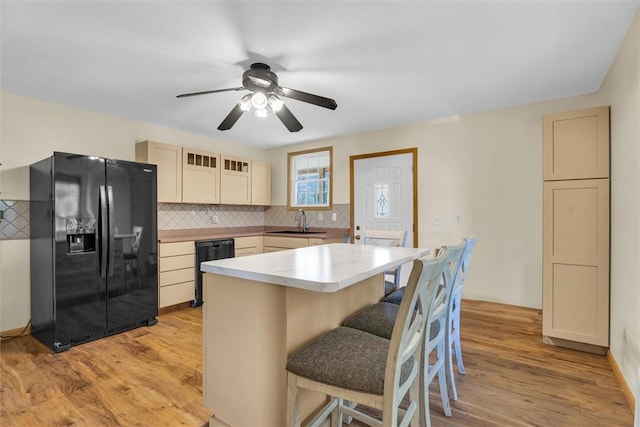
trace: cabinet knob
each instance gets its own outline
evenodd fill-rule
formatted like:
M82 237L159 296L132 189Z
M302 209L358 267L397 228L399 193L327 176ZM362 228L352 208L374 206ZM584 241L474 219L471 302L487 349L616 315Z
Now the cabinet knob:
M355 240L360 240L361 238L361 236L359 235L355 235Z

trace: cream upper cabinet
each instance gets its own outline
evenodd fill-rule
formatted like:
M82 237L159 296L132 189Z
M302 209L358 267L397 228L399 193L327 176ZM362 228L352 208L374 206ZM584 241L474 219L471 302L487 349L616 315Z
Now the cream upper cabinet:
M220 203L220 156L219 154L183 147L182 202L187 203L208 203L213 204Z
M251 161L251 204L256 205L269 206L271 203L271 175L270 164L268 163L256 161Z
M221 155L220 204L228 204L251 205L251 160Z
M158 202L164 202L177 203L182 202L182 147L173 145L150 141L141 141L136 144L136 161L153 164L157 165L157 196Z
M543 117L543 175L545 181L553 180L609 178L609 106L579 110L548 115Z

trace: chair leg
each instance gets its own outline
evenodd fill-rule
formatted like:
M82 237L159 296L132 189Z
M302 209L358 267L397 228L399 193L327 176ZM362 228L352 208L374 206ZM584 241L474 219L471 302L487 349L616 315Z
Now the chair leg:
M420 419L419 426L431 427L430 417L429 394L429 384L428 380L429 372L429 365L428 360L424 360L422 364L419 385L421 395L421 399L422 404L419 409Z
M465 370L462 357L462 351L460 341L460 336L459 331L456 335L454 342L454 349L459 373L464 375L465 374Z
M462 353L460 341L460 306L461 302L458 299L456 310L452 317L454 330L453 345L457 363L458 369L459 374L465 374L464 364L462 358Z
M439 360L445 363L441 363L437 373L439 385L439 389L444 413L446 417L451 417L452 413L449 400L447 384L446 363L443 359L445 358L444 341L438 345L437 352L437 356Z
M287 427L300 427L300 400L299 393L297 385L297 376L290 373L286 374L288 379L287 396L286 423Z
M343 399L339 398L338 397L338 402L334 410L332 411L331 416L331 427L341 427L343 423L342 414L342 408L344 404L345 403Z
M445 348L445 367L447 379L450 395L453 400L457 400L458 399L453 367L453 353L454 351L453 342L455 339L455 334L449 334L446 341Z

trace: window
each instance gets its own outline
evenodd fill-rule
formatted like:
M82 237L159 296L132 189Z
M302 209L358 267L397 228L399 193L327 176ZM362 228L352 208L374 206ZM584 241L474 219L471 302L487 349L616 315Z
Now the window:
M332 147L326 147L317 149L288 153L288 209L294 209L304 208L307 209L332 209Z

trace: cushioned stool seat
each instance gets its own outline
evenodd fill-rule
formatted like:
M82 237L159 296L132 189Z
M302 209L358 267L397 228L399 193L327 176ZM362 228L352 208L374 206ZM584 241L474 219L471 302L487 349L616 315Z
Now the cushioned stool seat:
M322 378L324 383L342 388L381 396L384 392L384 383L387 358L390 341L375 335L355 329L344 327L338 327L321 336L291 355L286 366L286 370L301 377L313 379ZM406 381L413 367L413 359L409 359L401 368L401 382Z
M404 288L401 287L396 289L389 294L384 294L386 295L382 302L385 302L400 305L404 295Z
M357 329L386 339L390 339L399 309L399 305L392 303L384 302L380 302L365 308L347 319L344 324L345 327ZM440 330L440 322L436 319L431 325L429 338L432 339L436 337Z
M391 294L398 289L396 289L396 284L393 282L385 280L385 291L384 295L387 296Z
M352 316L345 321L344 326L353 328L373 334L390 340L399 309L399 305L384 302L380 302L365 308Z

